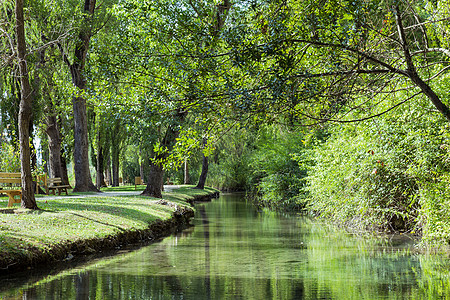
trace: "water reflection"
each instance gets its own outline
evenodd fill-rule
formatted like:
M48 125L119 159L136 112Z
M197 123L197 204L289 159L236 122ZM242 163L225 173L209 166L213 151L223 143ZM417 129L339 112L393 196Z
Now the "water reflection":
M450 263L444 257L410 254L411 242L404 238L358 238L306 218L301 218L270 212L258 212L241 197L226 196L207 204L197 206L196 226L156 244L111 258L99 260L94 263L61 273L32 284L12 288L0 294L0 299L404 299L439 299L450 295Z

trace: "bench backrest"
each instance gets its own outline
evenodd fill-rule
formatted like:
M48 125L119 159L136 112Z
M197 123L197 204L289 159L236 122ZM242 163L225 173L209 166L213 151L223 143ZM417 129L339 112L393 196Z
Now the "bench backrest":
M62 184L62 179L58 177L56 178L47 178L47 183L49 186L54 185L54 186Z
M8 183L21 184L21 173L14 173L0 172L0 183Z
M143 183L142 179L140 178L142 177L135 177L135 185L142 185Z

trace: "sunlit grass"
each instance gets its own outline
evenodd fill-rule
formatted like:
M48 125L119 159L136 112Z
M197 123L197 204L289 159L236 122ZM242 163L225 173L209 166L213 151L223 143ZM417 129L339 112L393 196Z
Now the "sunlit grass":
M173 206L157 204L160 199L137 195L119 196L111 196L99 194L90 197L70 193L70 196L54 198L47 196L36 197L36 201L40 210L33 211L19 208L19 204L15 204L14 209L6 208L8 197L0 197L0 259L7 257L26 253L32 246L44 250L63 244L92 239L100 239L127 231L144 230L148 228L150 224L159 219L165 220L171 217L175 209ZM174 202L178 205L188 205L185 201L196 195L205 195L213 193L214 189L194 190L188 187L183 187L163 194L164 199ZM109 188L110 191L134 191L134 186L121 186L113 189Z

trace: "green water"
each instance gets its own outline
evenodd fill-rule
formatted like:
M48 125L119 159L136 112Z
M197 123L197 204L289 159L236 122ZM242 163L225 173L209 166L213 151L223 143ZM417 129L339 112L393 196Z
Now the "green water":
M205 204L197 205L197 215L193 222L195 226L177 235L165 239L161 242L133 251L97 260L51 276L42 277L37 281L30 279L24 285L22 279L12 278L3 282L0 299L445 299L450 296L450 262L446 257L414 254L414 244L409 238L400 236L369 238L356 237L309 219L270 212L257 212L242 196L228 195Z

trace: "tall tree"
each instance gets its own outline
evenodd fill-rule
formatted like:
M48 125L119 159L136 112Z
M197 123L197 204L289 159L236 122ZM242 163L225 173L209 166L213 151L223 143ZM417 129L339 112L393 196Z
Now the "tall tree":
M18 60L21 88L21 96L19 112L19 136L20 148L22 192L22 198L21 205L23 208L34 209L38 209L35 199L32 178L30 159L30 141L29 130L32 110L33 94L29 79L26 57L27 51L26 47L25 34L24 13L23 0L16 0L15 13L16 19L17 56Z
M74 163L75 185L74 192L94 191L98 191L92 181L89 165L88 123L86 103L86 99L83 94L86 90L86 79L84 75L84 71L89 47L89 43L93 33L91 27L96 6L96 0L84 0L84 23L78 35L78 39L75 46L74 53L74 61L71 63L62 48L64 60L69 67L73 85L78 89L78 95L73 96L72 100L74 117Z

